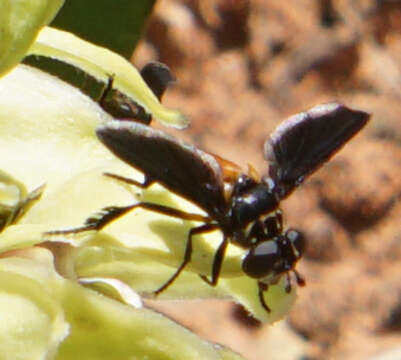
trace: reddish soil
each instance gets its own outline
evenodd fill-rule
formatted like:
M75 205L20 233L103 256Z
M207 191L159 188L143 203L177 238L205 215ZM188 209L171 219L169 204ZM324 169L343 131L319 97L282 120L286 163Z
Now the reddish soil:
M152 59L158 59L170 67L178 79L177 85L167 91L164 102L168 106L181 109L191 120L191 128L178 134L199 146L245 166L249 161L263 172L266 168L262 155L263 142L278 123L287 116L323 102L335 100L372 113L371 123L328 164L314 175L284 203L286 223L302 230L308 237L308 249L298 268L307 280L307 286L299 291L299 297L287 320L291 333L305 340L302 350L305 359L366 359L401 346L401 336L401 156L401 1L345 0L294 0L280 1L244 0L160 0L148 25L145 38L134 55L134 63L139 67ZM226 344L250 359L289 359L302 358L269 355L270 349L257 353L274 327L262 326L248 320L237 306L229 303L205 303L202 311L197 301L189 320L184 307L180 315L170 309L170 313L203 336ZM280 343L292 342L289 336Z

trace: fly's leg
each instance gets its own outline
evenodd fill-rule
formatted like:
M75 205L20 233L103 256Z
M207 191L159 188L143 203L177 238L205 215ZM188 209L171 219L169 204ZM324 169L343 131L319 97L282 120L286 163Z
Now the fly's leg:
M271 311L270 307L266 304L264 297L264 293L267 291L269 286L266 284L259 281L257 282L258 286L258 295L260 303L262 306L266 311L266 312L270 313Z
M175 214L184 214L181 216L177 215L174 217L180 217L184 219L184 216L190 216L189 213L181 212L173 208L166 207L155 204L143 202L127 206L117 207L119 206L112 206L103 208L100 212L93 215L86 220L83 226L69 229L49 231L44 233L44 235L61 235L76 234L87 231L96 230L98 231L102 229L110 223L130 211L137 207L147 208L151 211L155 211L166 215ZM104 173L104 175L125 183L145 189L150 186L153 182L149 177L145 177L144 183L135 180L110 173ZM166 213L168 208L171 213ZM203 217L202 219L199 221L203 221Z
M112 91L114 79L114 75L110 75L108 78L107 84L106 85L102 91L102 92L98 101L99 105L103 108L104 108L105 102L108 95Z
M269 307L266 303L264 298L264 294L268 289L268 285L262 282L258 281L258 295L260 302L262 306L266 311L270 313L271 309ZM292 289L291 280L289 273L288 271L285 275L286 276L284 289L286 293L290 293ZM305 285L305 281L299 273L294 269L292 271L295 275L298 286L303 286Z
M285 283L284 288L286 293L290 293L292 289L292 284L289 272L286 272L285 277Z
M136 186L141 188L144 189L148 188L149 186L153 184L153 182L150 177L145 176L144 182L140 182L136 180L118 175L116 174L106 172L102 174L104 175L119 181L127 183L127 184Z
M207 283L212 286L216 286L217 285L221 270L222 266L222 264L228 244L228 240L225 236L222 242L217 250L213 260L212 275L211 280L210 280L204 275L200 275L201 279L205 281Z
M294 273L296 281L298 286L305 286L305 281L303 277L299 274L299 272L294 269L291 271ZM286 275L285 292L290 293L292 289L290 274L291 273L287 272Z
M97 213L87 219L86 220L83 226L70 229L48 231L43 234L48 235L59 235L78 234L82 232L93 230L100 230L113 221L124 215L137 207L147 208L151 211L155 211L166 215L166 209L171 209L171 213L174 213L175 209L166 207L160 207L156 209L159 205L150 203L138 203L127 206L109 206L104 208ZM149 177L145 177L144 183L118 175L109 173L104 173L104 175L119 181L145 189L153 183ZM108 87L111 87L112 79L114 78L110 77ZM107 89L103 92L109 91Z
M94 230L98 231L102 229L110 223L115 220L136 208L141 208L165 215L185 220L207 222L212 221L209 217L198 214L185 212L169 207L153 203L141 202L132 205L119 207L115 206L105 208L98 214L87 219L84 225L80 227L70 229L50 231L45 233L45 235L50 235L75 234L87 231Z
M192 237L196 235L213 231L219 228L217 224L206 223L197 227L191 228L188 234L186 246L183 260L181 264L177 269L170 279L154 292L155 296L159 294L168 288L175 280L180 274L185 267L191 259L192 251Z
M294 269L292 270L296 278L297 285L300 286L305 286L306 283L305 280L299 272Z

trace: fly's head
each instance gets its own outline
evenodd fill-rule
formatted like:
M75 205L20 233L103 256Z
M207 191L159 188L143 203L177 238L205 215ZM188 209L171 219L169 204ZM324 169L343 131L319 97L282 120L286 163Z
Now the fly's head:
M258 243L250 249L245 255L242 262L242 270L249 276L256 279L260 282L267 285L276 284L284 274L287 278L286 290L288 293L291 289L291 282L289 276L289 272L294 272L298 285L304 286L303 280L295 269L296 262L302 257L305 245L304 235L296 230L292 229L288 230L274 237Z

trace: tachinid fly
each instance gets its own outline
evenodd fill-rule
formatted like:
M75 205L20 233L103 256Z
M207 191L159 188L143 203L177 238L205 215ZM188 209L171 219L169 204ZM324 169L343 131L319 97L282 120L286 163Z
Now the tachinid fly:
M110 76L107 83L100 96L98 102L102 109L112 116L121 120L134 121L146 124L150 124L151 120L151 115L142 107L133 100L124 94L113 88L114 77ZM141 69L140 74L142 78L158 99L160 101L166 89L175 82L175 78L166 65L160 62L152 61L147 64Z
M292 116L280 124L265 143L264 155L269 164L268 174L260 178L252 168L245 174L235 164L186 144L160 131L139 123L124 121L112 121L97 128L97 136L104 145L119 158L145 174L144 184L112 174L107 175L133 185L145 188L156 182L197 205L206 212L207 216L186 212L154 203L140 202L129 206L104 208L101 216L89 218L82 228L50 232L50 234L75 233L88 230L99 230L127 212L139 207L177 218L202 222L189 230L183 261L169 280L154 292L160 293L173 283L191 259L193 236L217 230L222 232L223 238L215 253L210 279L202 275L202 279L214 286L218 281L227 246L232 243L246 250L242 263L244 273L257 280L260 303L269 312L269 308L264 299L264 294L269 285L277 283L284 274L286 278L286 292L291 291L290 271L294 273L298 284L303 286L304 282L294 267L303 254L304 242L302 234L292 228L284 229L279 204L310 174L322 165L367 123L369 115L364 112L350 109L340 104L332 103L314 107L308 111Z

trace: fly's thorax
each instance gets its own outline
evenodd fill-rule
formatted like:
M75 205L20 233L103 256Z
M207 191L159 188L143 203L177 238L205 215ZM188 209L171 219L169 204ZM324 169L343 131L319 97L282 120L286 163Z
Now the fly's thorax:
M278 208L279 202L269 185L263 182L257 184L254 180L247 178L246 183L242 180L246 175L242 175L238 180L234 187L233 195L231 201L231 216L234 224L241 227L246 227L249 223L261 218L269 217Z
M263 182L257 182L246 175L241 175L234 185L233 194L231 199L230 216L230 220L233 230L233 237L232 241L240 246L247 248L267 238L272 238L282 232L282 217L280 209L278 207L279 203L270 185Z

